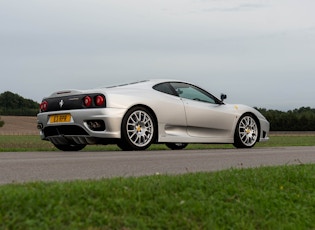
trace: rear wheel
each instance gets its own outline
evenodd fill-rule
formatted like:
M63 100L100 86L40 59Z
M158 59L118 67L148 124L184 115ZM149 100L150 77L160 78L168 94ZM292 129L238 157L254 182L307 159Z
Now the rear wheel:
M66 145L62 145L54 144L54 146L58 149L62 151L79 151L83 149L86 145L82 144L76 144Z
M155 134L156 126L154 118L152 114L147 109L143 107L137 106L128 111L124 117L122 122L121 135L121 141L117 144L121 149L126 151L137 150L145 150L151 145L155 138Z
M244 114L240 119L236 127L234 138L234 143L233 145L237 148L250 148L254 146L258 140L259 130L257 123L253 115L249 114Z
M173 150L180 150L185 148L185 146L186 148L188 144L186 143L166 143L166 146L169 148Z

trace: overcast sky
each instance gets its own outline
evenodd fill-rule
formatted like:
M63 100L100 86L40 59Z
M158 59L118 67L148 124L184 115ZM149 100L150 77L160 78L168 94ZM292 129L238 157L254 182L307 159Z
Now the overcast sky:
M315 107L315 0L122 0L0 0L0 92L9 91L19 94L24 97L40 102L42 97L50 95L53 91L71 88L84 89L154 78L168 78L189 81L203 87L218 97L222 91L228 95L227 103L238 103L270 109L288 110L306 106Z

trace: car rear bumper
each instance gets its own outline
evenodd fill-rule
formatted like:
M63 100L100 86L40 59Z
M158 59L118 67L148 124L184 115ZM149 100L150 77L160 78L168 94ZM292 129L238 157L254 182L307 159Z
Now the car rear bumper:
M41 139L50 141L55 144L67 144L71 143L80 144L94 144L101 141L104 142L104 139L119 139L121 136L121 125L122 119L126 111L125 109L105 108L101 108L97 109L87 109L69 110L41 113L37 114L38 127L40 131ZM71 118L70 121L52 121L50 118L57 115L62 115L64 114L70 114Z

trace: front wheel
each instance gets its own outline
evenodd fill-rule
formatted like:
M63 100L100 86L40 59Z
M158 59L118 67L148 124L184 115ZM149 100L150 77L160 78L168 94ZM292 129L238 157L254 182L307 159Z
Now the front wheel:
M186 143L166 143L166 146L169 148L173 150L180 150L185 148L185 146L186 148L188 144Z
M76 144L62 145L54 144L54 146L58 149L62 151L79 151L83 149L86 145L82 144Z
M237 148L249 148L253 147L256 143L258 139L259 133L259 129L256 121L252 114L244 114L240 119L237 124L234 137L234 143L233 145Z
M138 106L128 111L124 117L122 122L121 133L121 140L117 145L123 150L129 151L132 150L145 150L151 145L155 138L156 126L154 118L152 114L145 108Z

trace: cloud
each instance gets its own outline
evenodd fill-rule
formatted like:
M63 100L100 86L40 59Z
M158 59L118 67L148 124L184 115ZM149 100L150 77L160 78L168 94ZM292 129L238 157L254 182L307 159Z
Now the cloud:
M299 105L292 91L299 95L300 105L304 106L309 96L304 93L313 90L315 70L314 64L315 42L315 17L313 12L315 1L311 0L206 0L159 0L153 1L141 0L127 1L105 0L92 0L88 2L83 0L59 0L47 1L31 0L27 1L12 0L0 2L0 9L0 77L6 81L0 87L0 91L9 90L37 100L53 91L65 88L91 88L103 85L153 78L173 78L196 82L218 95L222 92L230 94L229 101L246 103L257 106L269 105L282 106L289 102ZM303 84L303 89L296 83L291 79L299 79ZM280 98L278 94L280 89L285 89Z
M208 8L201 10L204 12L210 13L215 12L238 12L251 11L260 9L268 7L268 5L266 4L253 4L247 3L245 4L241 4L233 6L226 6L218 7Z

